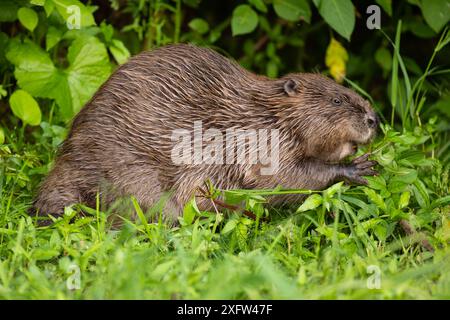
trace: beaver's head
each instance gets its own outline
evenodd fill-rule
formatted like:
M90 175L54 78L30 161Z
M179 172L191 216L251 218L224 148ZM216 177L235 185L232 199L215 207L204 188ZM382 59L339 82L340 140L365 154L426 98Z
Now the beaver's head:
M364 99L352 90L338 84L327 77L317 74L291 74L281 79L284 92L289 102L283 108L283 117L288 119L289 128L301 141L301 145L305 146L304 155L331 162L340 160L355 153L359 144L366 144L375 136L379 122L378 118L368 101Z

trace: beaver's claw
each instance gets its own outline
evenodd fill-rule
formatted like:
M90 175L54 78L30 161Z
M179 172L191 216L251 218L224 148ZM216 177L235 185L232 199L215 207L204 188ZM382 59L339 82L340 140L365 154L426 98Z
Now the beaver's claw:
M362 176L373 176L378 175L378 172L373 169L372 167L378 164L377 162L372 160L368 160L369 155L368 153L363 155L352 160L350 164L344 166L343 171L343 179L350 183L366 185L369 182Z

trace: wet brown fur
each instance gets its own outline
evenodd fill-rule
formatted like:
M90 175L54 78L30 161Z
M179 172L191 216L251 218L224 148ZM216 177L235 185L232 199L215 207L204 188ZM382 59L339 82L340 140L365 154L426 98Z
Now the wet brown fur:
M53 169L42 184L33 206L41 214L60 215L66 206L79 202L94 206L97 192L101 193L103 203L109 204L118 198L134 195L144 210L152 207L165 191L173 191L165 210L165 216L176 217L199 185L209 178L217 188L273 188L280 185L285 188L320 189L346 177L341 165L336 163L349 154L345 149L354 143L366 143L374 136L374 129L367 126L367 117L374 117L373 110L367 102L354 92L321 75L304 73L290 74L278 79L271 79L251 73L232 61L209 49L179 44L141 53L117 69L74 119L69 135L60 149ZM192 131L193 121L202 121L203 129L214 128L223 131L228 128L251 129L280 129L280 167L277 175L261 176L255 165L175 165L170 158L172 145L171 136L173 130L183 128ZM206 200L199 200L202 208L210 208L211 204ZM291 201L295 199L275 197L272 202ZM336 96L343 102L338 107L332 103Z

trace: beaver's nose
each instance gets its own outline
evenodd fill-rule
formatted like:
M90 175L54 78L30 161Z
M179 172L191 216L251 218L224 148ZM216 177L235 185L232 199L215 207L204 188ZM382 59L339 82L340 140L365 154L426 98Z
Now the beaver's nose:
M366 117L366 122L369 128L375 128L377 127L379 123L379 119L377 115L375 114L371 114Z

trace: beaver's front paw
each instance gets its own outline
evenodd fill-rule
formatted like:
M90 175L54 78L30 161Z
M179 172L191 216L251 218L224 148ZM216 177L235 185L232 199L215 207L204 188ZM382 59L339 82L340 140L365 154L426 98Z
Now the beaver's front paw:
M351 164L344 165L343 170L343 179L350 183L366 185L369 182L362 176L373 176L378 175L378 172L373 169L372 167L378 164L377 162L372 160L368 160L369 154L365 154L352 160Z

